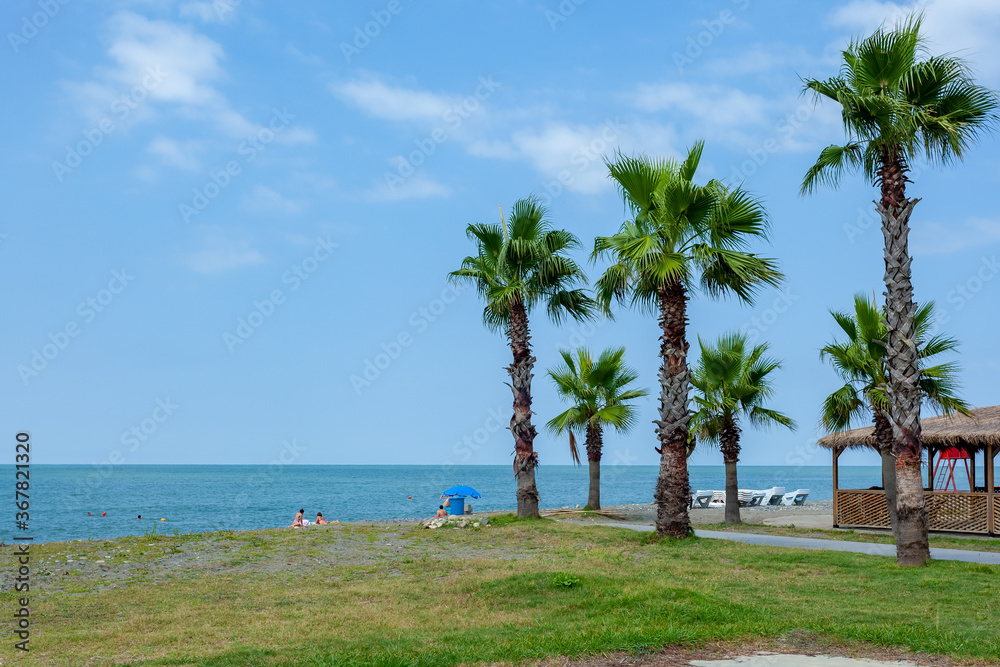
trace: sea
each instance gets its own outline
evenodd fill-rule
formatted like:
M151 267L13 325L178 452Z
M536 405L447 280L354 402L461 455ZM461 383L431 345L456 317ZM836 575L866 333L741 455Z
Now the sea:
M299 508L312 520L320 510L328 520L353 521L432 517L439 506L441 492L454 485L469 485L481 493L481 499L467 499L475 511L515 510L515 482L511 466L280 465L35 465L31 465L27 530L17 529L14 503L8 504L9 517L0 517L0 539L10 545L14 536L31 537L36 542L100 539L149 534L174 534L270 528L290 525ZM830 466L740 466L740 488L761 489L784 485L788 491L809 489L809 500L832 500L832 476ZM602 504L607 505L651 503L658 472L657 466L607 465L602 470ZM540 466L536 477L542 508L575 507L587 503L588 475L586 466ZM881 483L879 466L840 466L840 488L864 488ZM690 466L691 490L724 489L724 466ZM13 486L15 466L5 466L7 482Z

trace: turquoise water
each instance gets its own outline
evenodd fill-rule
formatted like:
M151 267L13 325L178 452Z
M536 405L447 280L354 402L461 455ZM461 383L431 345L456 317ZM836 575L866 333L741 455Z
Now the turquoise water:
M470 501L476 510L506 510L515 509L515 484L510 466L271 466L130 465L108 466L72 465L31 465L30 532L17 535L32 535L37 542L140 535L153 530L163 534L289 526L297 510L303 507L311 520L319 509L330 520L353 521L360 520L429 517L438 509L440 491L459 483L475 487L484 497ZM830 467L780 467L744 466L739 470L741 488L763 488L779 485L791 490L810 488L810 500L832 500L832 480ZM656 466L610 466L602 470L602 503L609 505L651 502L657 475ZM541 466L536 473L542 507L573 506L586 503L588 480L586 467ZM844 467L840 470L841 488L864 488L879 483L879 467ZM691 489L724 489L724 470L721 466L690 466ZM11 503L0 534L9 545L14 532L14 509ZM14 466L7 466L5 477L13 487Z

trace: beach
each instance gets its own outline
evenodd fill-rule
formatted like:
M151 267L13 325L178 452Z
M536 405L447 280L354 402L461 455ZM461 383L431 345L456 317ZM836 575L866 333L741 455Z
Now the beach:
M995 581L995 567L936 562L932 586L922 572L900 573L873 566L885 560L863 555L756 547L717 540L658 540L651 534L581 524L612 521L602 515L555 521L520 520L507 513L468 514L469 527L426 530L418 519L379 520L306 527L131 537L36 544L31 549L33 623L44 632L25 665L112 664L143 659L159 664L183 658L219 656L218 665L273 664L263 657L273 651L307 662L319 656L338 655L343 665L391 664L375 661L373 655L424 655L422 664L510 664L538 654L530 646L547 646L546 655L574 653L580 645L597 654L627 646L676 646L660 657L619 656L620 662L584 661L582 665L688 664L661 660L732 655L733 644L704 644L733 634L758 638L740 643L757 649L813 651L836 644L840 653L902 656L851 639L871 613L866 600L903 584L919 604L930 604L939 585L972 594ZM800 522L829 518L829 503L821 501L797 507L743 509L745 531L801 530L755 522ZM952 619L942 629L939 650L961 653L994 630L972 610L948 605ZM651 524L655 506L634 504L604 508L631 523ZM694 526L720 530L721 510L690 510ZM893 641L911 622L901 610L880 641ZM0 602L12 600L13 570L0 570ZM887 540L890 536L842 532L851 539ZM287 636L310 636L309 643L288 645ZM843 606L834 623L823 605ZM444 643L426 645L425 634L448 638ZM824 628L823 634L801 634L798 628ZM553 588L553 581L567 581L570 589ZM471 527L486 518L489 526Z
M99 471L94 466L42 465L32 472L32 537L36 543L158 534L195 533L272 528L289 525L298 509L304 508L310 521L319 510L330 520L353 521L412 519L432 516L441 502L440 492L456 484L468 484L483 496L470 501L476 511L508 512L516 509L511 466L406 466L397 465L341 466L295 465L272 469L266 466L152 465L122 465ZM810 490L808 502L832 500L832 479L829 467L747 466L740 469L741 487L766 489L776 485ZM601 498L606 506L623 506L652 501L658 470L655 466L610 466L604 471ZM541 465L536 473L542 508L582 505L587 501L587 471L574 466ZM714 465L690 467L691 489L718 489L724 486L724 467ZM841 483L856 488L868 488L878 477L879 467L842 468ZM10 542L14 536L13 525L0 526L0 538ZM708 516L702 508L693 508L691 517Z

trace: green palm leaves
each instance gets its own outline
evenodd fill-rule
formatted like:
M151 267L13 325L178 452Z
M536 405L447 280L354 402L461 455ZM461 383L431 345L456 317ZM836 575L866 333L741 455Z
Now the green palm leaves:
M548 422L547 427L555 433L569 432L571 436L571 453L575 462L579 464L580 460L572 435L574 430L583 432L589 427L601 430L609 426L620 432L627 432L634 425L635 411L631 401L649 395L646 390L628 388L638 377L636 372L624 364L625 347L605 349L595 361L588 349L580 348L574 352L560 351L564 363L548 371L561 399L571 403L571 407ZM593 451L588 450L588 456L600 460L600 449Z
M699 285L711 296L733 293L748 301L756 289L764 285L777 285L781 277L774 260L762 258L748 252L750 240L767 237L768 223L766 211L759 201L740 188L729 189L714 180L701 187L692 181L704 148L700 141L691 148L683 162L619 155L607 166L618 186L631 215L616 235L596 238L593 257L610 256L614 262L597 282L595 289L598 301L607 311L612 300L657 313L659 292L665 286L677 282L689 290Z
M516 304L521 304L529 312L540 303L544 303L549 316L558 323L566 317L583 320L592 316L595 304L582 287L586 282L585 272L565 253L580 246L579 240L567 231L553 229L547 219L547 211L533 196L515 202L508 219L503 225L478 223L467 226L467 235L476 245L477 254L464 258L460 269L449 274L455 279L472 283L485 303L484 321L489 330L504 331L509 325L511 313Z
M692 375L697 409L692 419L691 431L701 440L717 446L726 423L738 423L743 417L757 427L783 426L795 429L795 421L765 405L774 394L770 374L781 367L780 361L766 356L768 344L749 346L745 334L731 333L721 337L713 344L706 345L699 337L700 353Z
M846 429L863 421L873 412L888 414L889 406L886 390L889 383L887 361L887 330L883 314L864 294L856 294L853 313L835 312L831 314L846 337L822 347L820 357L831 364L844 384L823 401L821 423L830 432ZM934 305L932 301L919 307L914 317L917 338L916 343L920 365L920 388L925 404L944 414L955 412L968 413L969 405L957 395L958 364L954 362L931 364L934 357L957 349L958 341L942 334L934 334Z
M589 492L586 507L597 511L601 507L600 490L600 466L602 454L604 428L610 426L621 432L627 432L634 424L635 410L630 402L647 395L647 391L628 388L637 379L637 373L624 364L624 348L606 349L595 361L588 349L580 348L574 352L562 351L563 364L548 371L562 399L571 403L571 407L547 423L549 429L557 433L569 432L570 451L575 462L581 463L573 431L584 431L589 473Z
M844 52L840 75L825 80L805 79L803 89L841 104L843 123L849 139L848 144L825 148L803 179L802 192L809 193L818 185L836 185L846 170L860 170L872 181L881 181L884 159L898 160L905 164L922 155L932 162L946 163L962 158L970 144L982 131L995 123L998 100L995 92L975 84L964 61L951 56L930 56L920 34L922 15L915 15L891 29L880 29L865 39L852 41Z

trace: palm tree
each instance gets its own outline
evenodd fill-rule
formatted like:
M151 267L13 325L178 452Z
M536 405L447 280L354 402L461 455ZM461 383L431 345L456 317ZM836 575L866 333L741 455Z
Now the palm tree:
M780 367L780 362L765 356L768 347L767 343L749 347L746 334L730 333L719 338L714 345L707 346L699 339L701 353L692 376L692 383L696 389L695 402L698 407L691 421L691 432L700 440L719 446L725 463L726 485L725 520L727 524L740 524L737 469L740 451L740 419L745 417L753 426L764 427L779 425L795 429L795 420L765 406L766 401L774 394L769 374Z
M846 336L844 341L831 343L821 348L820 359L829 360L845 384L824 399L821 421L824 428L831 432L847 429L870 417L882 463L883 483L894 535L897 527L896 502L896 466L892 450L894 440L890 421L888 399L885 390L888 384L887 343L887 328L879 308L863 294L856 294L854 301L854 313L830 312ZM934 328L934 303L930 302L918 308L914 317L920 376L920 392L924 404L944 414L955 412L969 414L969 405L957 395L958 365L953 362L928 365L934 356L957 350L957 340L941 335L932 335Z
M703 142L696 142L683 162L619 155L608 165L612 179L617 182L630 216L614 236L596 238L593 258L609 254L614 261L595 285L596 296L609 316L612 300L658 315L661 332L660 404L657 431L660 444L660 469L654 497L657 503L657 530L659 534L685 538L691 531L688 510L690 495L687 461L690 374L687 365L686 304L697 283L708 296L731 294L748 303L760 285L777 285L782 277L773 261L746 252L751 239L767 238L768 217L761 203L739 187L730 190L714 179L702 187L692 181L703 151Z
M545 208L534 196L515 201L508 220L499 224L469 224L466 234L476 246L476 255L465 257L459 270L449 273L453 280L472 283L485 303L483 318L487 329L506 332L513 356L513 362L508 368L514 400L510 429L515 441L513 466L517 482L518 517L538 517L539 498L535 481L538 458L533 446L536 430L531 421L531 380L535 359L531 353L528 315L537 305L544 304L550 318L558 324L566 317L582 320L593 317L595 304L578 285L585 284L586 278L580 267L564 253L580 246L579 240L568 231L552 229Z
M932 162L944 164L963 157L970 144L996 120L997 98L993 91L974 84L965 62L951 56L930 56L920 35L922 15L915 14L890 30L881 28L867 38L852 41L844 52L840 75L825 80L805 79L805 90L836 101L842 108L842 120L849 141L843 146L828 146L805 175L801 191L806 194L821 184L836 185L846 170L859 170L882 191L876 206L881 218L885 247L885 285L888 356L887 413L893 434L897 485L897 562L902 565L922 565L928 560L927 521L920 470L920 377L915 339L915 313L908 246L909 218L918 200L907 198L906 185L910 162L922 155Z
M595 362L587 348L577 348L575 355L567 350L560 351L564 364L548 371L562 400L568 400L574 405L548 422L547 427L555 433L569 432L570 451L574 460L579 465L580 459L573 430L583 429L585 433L585 446L589 467L589 491L587 505L592 510L600 510L600 472L604 428L610 426L620 433L629 431L634 423L635 409L629 402L649 394L644 390L627 388L639 375L624 364L625 347L604 350Z

